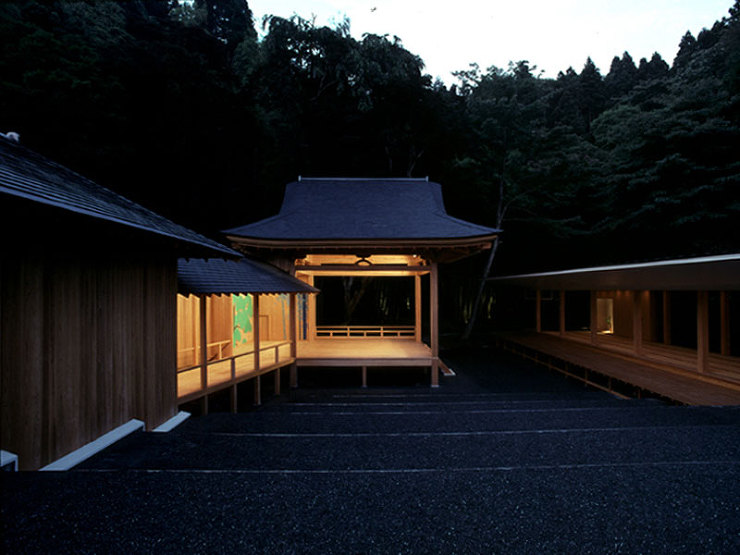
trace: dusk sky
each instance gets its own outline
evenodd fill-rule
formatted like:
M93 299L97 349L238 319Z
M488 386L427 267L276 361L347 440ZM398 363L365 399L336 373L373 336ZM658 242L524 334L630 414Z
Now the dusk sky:
M688 29L696 36L702 29L727 16L733 0L529 0L507 1L456 0L452 2L430 2L426 0L248 0L259 29L264 14L272 14L287 17L296 14L307 19L315 18L317 25L334 25L346 16L350 19L352 35L360 39L364 33L398 35L406 48L423 59L428 73L448 83L453 82L452 71L468 68L469 63L476 62L484 69L492 65L506 69L510 61L527 60L547 77L553 77L570 66L579 72L589 55L605 75L613 57L628 51L637 64L642 56L649 59L656 50L671 65L681 38Z

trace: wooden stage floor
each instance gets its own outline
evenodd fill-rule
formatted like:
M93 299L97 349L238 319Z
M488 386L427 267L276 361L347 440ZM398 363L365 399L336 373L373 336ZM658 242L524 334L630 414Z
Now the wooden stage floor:
M682 403L692 405L740 405L740 384L713 376L653 362L592 346L579 341L545 333L520 333L516 334L502 334L497 338L509 349L540 363L550 365L547 361L547 356L593 372Z
M432 362L432 350L426 344L406 339L336 338L328 338L309 341L300 341L297 346L297 356L296 365L301 366L430 366Z

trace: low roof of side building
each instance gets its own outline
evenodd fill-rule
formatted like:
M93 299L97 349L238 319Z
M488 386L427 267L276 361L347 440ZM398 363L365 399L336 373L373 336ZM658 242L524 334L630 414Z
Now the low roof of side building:
M494 277L488 280L494 283L517 285L536 289L569 290L740 290L740 254L726 254L714 256L667 260L610 266L592 267L550 272Z
M154 212L92 181L69 169L38 154L3 136L0 140L0 194L56 208L69 213L90 217L100 221L110 222L185 244L203 254L234 257L240 255L231 249L194 231L177 224Z
M183 294L268 294L295 293L318 293L317 289L268 264L250 259L243 258L238 260L208 259L178 259L178 291Z

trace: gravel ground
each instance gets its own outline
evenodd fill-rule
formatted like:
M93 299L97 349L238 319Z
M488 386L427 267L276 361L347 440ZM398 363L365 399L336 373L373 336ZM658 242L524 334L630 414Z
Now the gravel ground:
M655 400L621 401L497 352L481 350L447 356L459 376L444 379L439 391L420 385L373 387L366 390L323 387L304 387L247 412L194 417L169 434L136 433L67 473L2 473L2 539L6 553L541 553L739 553L740 542L740 407L698 408L670 406Z

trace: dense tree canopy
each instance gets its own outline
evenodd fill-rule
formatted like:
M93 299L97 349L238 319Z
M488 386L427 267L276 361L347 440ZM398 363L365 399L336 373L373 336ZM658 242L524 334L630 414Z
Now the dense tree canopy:
M265 31L260 40L246 0L198 0L194 2L29 0L0 3L0 127L19 132L23 143L176 220L208 234L275 213L285 184L299 175L427 176L443 184L449 211L458 217L506 229L497 264L500 273L734 251L740 247L740 3L736 0L727 17L700 33L676 38L681 47L671 66L657 54L636 63L627 51L614 58L605 76L588 57L580 71L568 67L554 79L543 78L529 61L512 62L507 69L470 67L457 73L458 82L450 88L424 74L424 61L406 49L397 37L367 35L358 40L351 36L349 20L329 29L298 18L271 18L258 23Z

